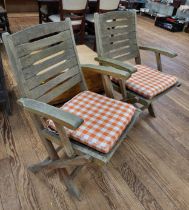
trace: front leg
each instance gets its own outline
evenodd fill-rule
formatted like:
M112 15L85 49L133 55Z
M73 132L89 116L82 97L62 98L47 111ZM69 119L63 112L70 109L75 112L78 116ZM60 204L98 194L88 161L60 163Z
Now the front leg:
M151 103L148 108L148 110L151 116L155 118L156 116L153 105L151 104L153 103Z

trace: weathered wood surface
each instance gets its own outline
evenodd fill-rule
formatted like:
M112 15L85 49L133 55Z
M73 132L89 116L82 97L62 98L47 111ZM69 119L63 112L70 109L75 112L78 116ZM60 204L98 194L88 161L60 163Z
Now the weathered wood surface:
M83 123L83 119L82 119L75 115L68 112L66 112L56 107L50 106L52 105L45 104L41 102L34 100L26 98L22 98L18 100L18 103L25 109L34 113L34 114L38 114L48 119L52 119L55 123L59 123L60 125L65 126L71 129L76 129Z
M73 182L68 172L67 167L70 167L84 165L92 159L99 161L99 152L95 150L91 153L91 149L83 144L81 144L79 152L74 150L77 147L72 147L71 139L67 135L64 127L77 129L83 120L71 114L69 114L55 107L48 105L53 99L74 87L77 84L81 86L81 91L87 90L86 84L84 78L77 53L71 22L68 18L64 21L59 23L50 23L34 26L11 35L7 33L3 35L2 40L3 39L10 64L13 69L19 90L23 91L19 93L22 98L18 100L19 104L32 115L33 122L44 145L48 154L49 160L29 167L31 171L36 172L40 171L43 169L56 169L60 176L60 180L64 181L67 188L70 193L80 199L80 195L79 191ZM113 87L110 79L110 75L120 79L126 79L131 76L128 72L119 70L112 67L105 67L91 64L89 65L85 65L83 68L93 72L102 74L105 80L104 86L108 91L107 96L114 98ZM51 137L44 137L43 132L45 128L43 120L49 118L54 121L57 130L60 143L56 145L62 146L66 155L70 159L60 158L53 143L51 143ZM124 129L113 148L109 153L101 155L105 163L108 163L113 155L124 140L129 130L133 127L141 112L140 110L136 110L128 126ZM26 64L24 57L30 56L31 59L39 52L51 48L47 56L46 51L43 59L39 58L37 62ZM70 44L70 49L59 49L59 52L54 54L54 48L50 47L61 44L68 46L68 40ZM24 72L27 68L28 73L32 72L32 68L37 73L28 79L24 73ZM69 59L75 61L75 66L76 72L67 64ZM36 96L36 88L44 89L43 94ZM62 65L58 72L56 71L56 67ZM28 35L27 40L23 39ZM84 155L88 157L84 159ZM109 88L110 84L112 88Z
M100 74L86 70L83 71L85 79L88 89L95 92L101 92L103 89L102 79ZM97 62L93 59L98 55L88 47L84 45L77 45L77 49L80 63L83 64L93 64L98 65L98 62ZM65 93L57 98L57 99L53 101L60 101L63 99L61 98L65 98L69 99L69 98L74 96L75 94L79 92L80 88L79 86L75 86L75 87ZM94 82L95 81L97 82Z
M81 170L79 176L75 180L82 192L82 200L80 202L73 198L71 199L65 187L61 185L57 174L50 174L45 171L41 172L37 177L27 171L27 166L32 163L35 163L45 158L46 154L36 133L30 123L30 118L22 112L21 108L15 103L13 107L13 115L8 119L0 114L0 144L5 145L1 148L4 152L3 158L7 155L11 157L10 166L10 170L6 168L12 175L14 182L11 181L6 190L13 189L15 184L17 190L11 198L11 203L17 204L10 208L10 202L2 202L2 197L0 197L0 209L6 210L13 209L25 210L38 209L60 210L64 209L73 210L83 209L90 210L107 210L111 209L128 210L189 210L189 204L188 196L189 192L189 171L188 167L189 159L189 142L188 131L189 109L189 71L188 59L189 37L187 33L172 33L153 26L153 22L149 19L141 16L138 20L139 40L141 44L149 44L154 46L167 47L169 50L178 52L178 57L171 59L163 57L163 62L164 71L178 76L182 82L182 86L174 91L163 97L155 104L158 111L158 116L156 119L152 118L146 113L135 127L128 139L113 158L107 170L101 170L95 167ZM34 24L38 22L37 18L32 22L33 18L28 18L10 19L11 24L19 29L28 24ZM141 56L144 62L152 67L156 67L154 55L144 51ZM6 59L5 62L7 72L11 74ZM1 185L0 194L5 186ZM15 102L14 93L11 101ZM24 122L24 125L19 122ZM0 166L1 169L5 168Z

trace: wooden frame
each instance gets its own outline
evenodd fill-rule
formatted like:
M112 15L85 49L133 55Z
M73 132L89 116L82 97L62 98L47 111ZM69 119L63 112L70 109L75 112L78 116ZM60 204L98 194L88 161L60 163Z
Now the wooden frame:
M129 131L133 126L140 114L139 110L136 111L130 123L124 131L110 152L106 154L99 152L72 139L67 137L64 127L72 129L76 129L82 124L83 120L79 117L48 104L56 97L72 87L76 84L80 84L81 91L87 89L84 78L82 73L82 69L86 71L92 71L100 73L104 79L104 84L108 84L105 89L108 96L113 97L113 89L110 80L110 75L120 79L127 79L130 75L128 72L116 69L112 67L108 67L89 65L80 66L74 40L72 28L70 19L66 19L64 22L43 24L32 27L11 35L7 33L3 35L3 39L10 62L22 97L18 102L25 110L29 111L42 142L47 150L48 156L45 160L37 164L30 166L29 170L35 173L45 168L52 170L57 169L61 176L70 193L79 199L79 192L77 188L73 183L73 179L83 166L94 161L99 161L107 163L124 140ZM44 125L44 118L53 120L57 129L58 135L47 129ZM60 158L58 152L61 148L64 150L65 158ZM76 167L69 176L67 169L70 167ZM58 149L55 149L54 144L59 145Z
M7 32L11 33L10 29L9 22L7 14L7 12L4 8L0 6L0 28L4 29L1 31L1 33L6 32Z
M134 59L136 64L141 64L140 50L147 50L155 53L157 64L157 69L162 72L161 55L163 55L172 58L176 57L178 55L176 53L167 51L163 49L146 46L139 46L137 41L136 28L136 12L132 11L115 11L102 14L95 13L95 28L97 47L98 58L95 59L102 65L107 66L111 66L118 69L124 70L132 74L137 70L134 66L124 62L128 60ZM133 103L138 103L142 105L141 110L148 108L149 112L151 116L155 117L155 112L153 108L152 102L169 91L176 87L180 86L180 83L178 82L172 87L160 94L156 96L151 99L147 99L127 89L127 95L122 81L122 86L115 84L114 83L114 87L125 95L125 100L129 101ZM115 26L118 29L114 30ZM116 21L117 18L120 21Z

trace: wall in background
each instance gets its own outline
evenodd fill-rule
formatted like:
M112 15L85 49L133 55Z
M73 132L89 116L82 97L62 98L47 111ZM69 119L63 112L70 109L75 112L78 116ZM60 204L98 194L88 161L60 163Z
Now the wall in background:
M36 12L37 10L37 1L35 0L0 0L0 5L5 4L5 6L8 12Z

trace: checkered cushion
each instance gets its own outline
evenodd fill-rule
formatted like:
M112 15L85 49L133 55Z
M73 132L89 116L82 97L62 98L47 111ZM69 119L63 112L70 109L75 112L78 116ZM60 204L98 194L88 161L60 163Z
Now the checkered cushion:
M104 153L108 153L112 148L122 133L130 122L135 112L134 106L129 104L125 103L112 99L106 97L89 91L84 91L73 98L68 102L64 104L61 108L65 111L72 113L78 116L84 120L83 124L79 128L75 130L71 130L67 128L65 128L68 135L69 136L78 141L89 146L90 147ZM56 130L53 121L48 120L48 124L50 128Z
M169 75L142 65L136 65L137 71L136 73L132 74L132 76L128 79L126 83L126 87L136 93L148 99L150 99L166 90L172 86L177 82L177 78L174 76Z

